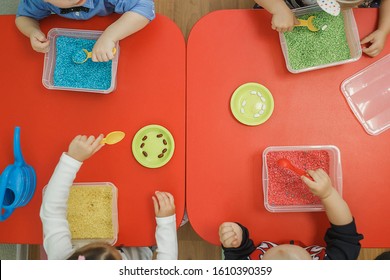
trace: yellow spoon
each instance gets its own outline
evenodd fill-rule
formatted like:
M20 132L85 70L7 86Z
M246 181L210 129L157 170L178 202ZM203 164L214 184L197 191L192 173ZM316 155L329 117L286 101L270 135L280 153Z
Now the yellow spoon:
M316 28L313 24L313 21L315 17L314 16L310 16L307 20L299 19L297 20L301 23L294 25L297 26L307 26L307 27L310 31L315 32L319 30L320 29Z
M106 137L102 139L101 144L108 144L110 145L115 144L119 142L125 137L125 133L121 131L112 131L114 132L110 132Z
M90 52L86 49L82 49L82 50L77 51L72 58L73 62L77 64L81 64L86 62L89 58L92 58L92 52ZM117 54L116 53L116 48L113 48L113 55Z

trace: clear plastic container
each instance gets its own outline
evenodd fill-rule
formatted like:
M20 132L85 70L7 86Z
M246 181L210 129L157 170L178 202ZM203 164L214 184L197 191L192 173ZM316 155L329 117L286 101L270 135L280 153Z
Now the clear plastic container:
M72 239L71 241L73 246L75 246L78 248L91 243L96 242L104 242L113 245L116 243L118 236L119 229L118 216L118 208L117 203L118 193L117 189L115 185L109 182L90 182L86 183L74 183L70 188L92 188L96 186L101 186L106 187L112 190L112 214L113 238L102 238L86 239L88 238L82 239ZM43 189L43 195L46 189L46 185Z
M44 64L42 80L43 85L48 89L88 92L92 92L96 93L107 94L115 90L116 86L116 79L119 56L119 42L116 43L116 53L112 61L111 72L111 84L109 88L105 90L90 88L64 87L54 85L53 79L56 63L56 39L60 36L64 36L74 38L80 38L84 39L97 40L103 32L100 31L71 29L54 28L49 31L47 36L50 43L50 47L49 52L46 53L44 59Z
M361 57L362 53L357 25L354 17L352 9L342 9L341 12L343 16L344 20L344 25L347 42L350 50L350 59L340 61L332 63L320 65L315 66L301 69L293 69L290 63L288 55L288 50L286 40L283 32L279 32L279 37L282 50L286 63L287 68L289 72L294 73L299 73L329 67L348 63L356 61ZM310 6L294 9L292 10L297 17L321 11L323 10L317 5L312 5Z
M372 64L343 81L341 85L341 89L352 111L368 134L373 135L377 135L390 128L390 54Z
M329 174L334 188L342 195L342 173L340 153L339 149L335 146L331 145L325 145L323 146L271 146L266 148L263 152L263 166L262 175L263 183L264 205L266 209L270 212L311 212L324 211L324 208L322 204L306 204L298 205L300 204L290 205L274 205L269 199L268 191L270 178L268 170L267 159L267 155L271 152L281 152L304 151L326 151L329 156Z

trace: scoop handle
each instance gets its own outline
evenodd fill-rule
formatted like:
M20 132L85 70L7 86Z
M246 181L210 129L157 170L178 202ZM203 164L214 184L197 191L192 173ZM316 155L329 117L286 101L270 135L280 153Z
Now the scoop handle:
M14 139L13 148L15 160L15 164L18 166L21 166L25 164L25 162L22 154L20 142L20 127L16 126L14 132Z
M308 26L308 21L303 19L298 19L299 23L300 24L295 24L295 26Z
M291 164L288 168L300 176L304 176L313 181L314 181L313 179L307 172L292 165Z

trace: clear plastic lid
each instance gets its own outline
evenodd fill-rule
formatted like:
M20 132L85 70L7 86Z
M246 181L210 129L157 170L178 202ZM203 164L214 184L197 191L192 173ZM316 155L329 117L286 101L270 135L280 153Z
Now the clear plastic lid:
M341 89L352 111L363 126L367 133L371 135L377 135L390 128L390 53L388 55L372 64L343 81L341 85Z

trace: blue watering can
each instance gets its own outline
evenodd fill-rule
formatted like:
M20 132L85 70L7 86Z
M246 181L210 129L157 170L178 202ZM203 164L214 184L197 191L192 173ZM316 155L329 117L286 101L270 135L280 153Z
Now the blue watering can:
M25 163L21 150L20 143L20 127L15 127L13 149L15 159L15 163L7 166L0 177L0 204L1 208L0 215L0 221L6 220L13 212L18 207L24 206L32 199L36 186L36 175L33 167Z

